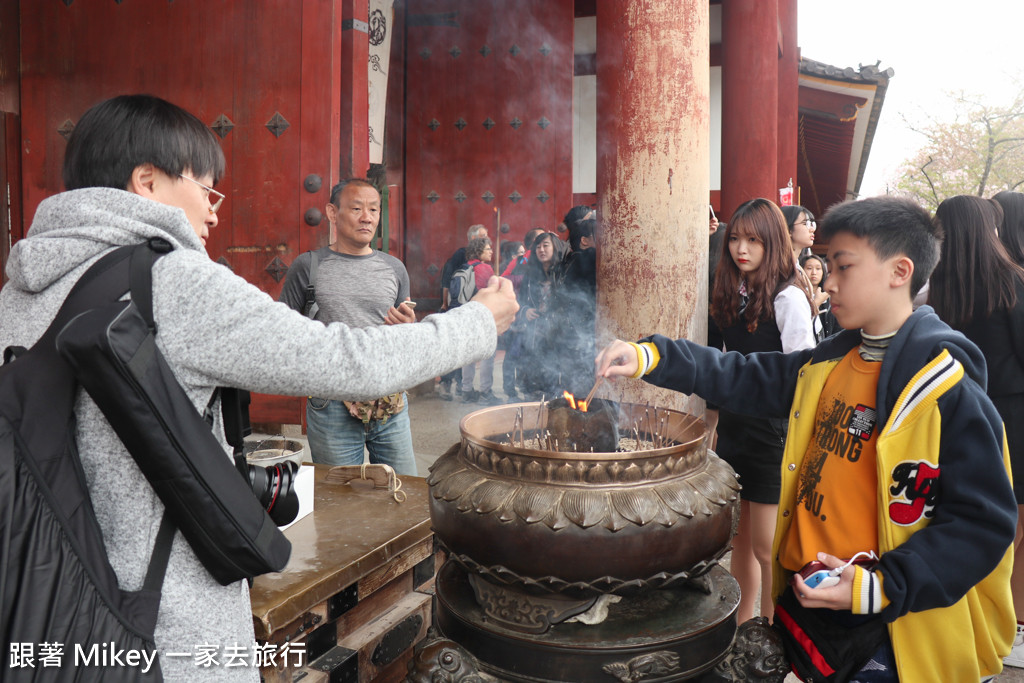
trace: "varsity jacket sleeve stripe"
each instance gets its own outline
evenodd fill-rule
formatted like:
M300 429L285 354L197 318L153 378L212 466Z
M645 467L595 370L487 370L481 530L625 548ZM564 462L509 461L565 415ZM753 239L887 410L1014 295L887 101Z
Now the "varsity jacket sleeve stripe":
M811 358L812 348L786 354L779 352L754 353L746 356L737 352L725 352L683 339L672 340L657 334L640 342L653 342L661 359L643 379L655 385L689 394L695 394L720 407L731 412L762 417L788 417L801 367Z

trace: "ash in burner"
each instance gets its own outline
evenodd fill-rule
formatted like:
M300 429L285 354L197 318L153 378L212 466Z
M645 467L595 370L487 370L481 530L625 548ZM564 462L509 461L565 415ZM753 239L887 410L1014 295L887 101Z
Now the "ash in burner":
M669 423L670 411L648 406L633 406L628 415L621 410L617 402L604 399L593 399L588 410L577 410L567 399L555 399L541 404L541 408L536 414L536 423L533 429L526 425L522 407L517 409L511 431L502 436L496 435L490 439L502 445L553 452L604 453L644 451L676 446L681 442L666 435L674 431Z
M619 406L617 402L605 399L593 399L585 411L577 409L567 399L561 398L547 402L547 429L551 434L556 444L556 450L568 452L614 452L618 446L619 438L618 426L619 420Z

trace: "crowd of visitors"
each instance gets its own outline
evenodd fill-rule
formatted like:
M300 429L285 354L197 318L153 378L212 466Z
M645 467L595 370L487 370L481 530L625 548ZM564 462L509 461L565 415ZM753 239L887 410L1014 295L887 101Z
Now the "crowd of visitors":
M596 308L596 251L594 210L584 206L572 207L555 231L534 228L525 234L523 241L502 241L498 272L512 282L521 310L514 324L499 340L499 348L505 351L501 376L501 388L507 401L532 400L561 395L562 391L584 396L593 384L594 332ZM493 359L480 362L479 389L474 388L474 371L464 367L461 384L450 390L448 379L442 376L437 391L444 400L451 400L457 396L464 402L493 405L501 401L493 392ZM457 251L446 264L442 277L443 296L448 308L458 305L448 297L452 278L470 255L475 241L484 239L490 249L490 240L474 231L468 246ZM476 267L489 269L492 253L483 257Z

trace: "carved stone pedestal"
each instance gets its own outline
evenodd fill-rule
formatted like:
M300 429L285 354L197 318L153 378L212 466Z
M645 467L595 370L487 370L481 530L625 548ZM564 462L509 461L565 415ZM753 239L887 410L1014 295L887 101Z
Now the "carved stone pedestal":
M544 633L526 633L491 619L477 601L464 569L449 561L442 569L437 580L436 624L443 637L455 641L477 660L480 670L500 681L539 683L571 681L668 683L692 679L710 670L730 652L736 630L735 611L740 597L736 582L723 568L715 567L706 575L705 590L689 587L658 590L627 598L609 607L608 619L599 624L555 623Z

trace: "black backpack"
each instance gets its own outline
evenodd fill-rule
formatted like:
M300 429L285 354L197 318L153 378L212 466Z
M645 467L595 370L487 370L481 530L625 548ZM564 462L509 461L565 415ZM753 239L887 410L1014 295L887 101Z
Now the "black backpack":
M310 263L308 281L306 288L306 297L304 305L301 311L304 316L314 319L319 309L319 305L316 301L316 283L318 270L319 254L319 250L310 250Z
M68 322L55 338L57 349L128 450L204 567L223 585L286 567L292 547L255 495L248 477L243 477L178 382L154 341L158 332L153 318L151 269L161 250L171 250L168 242L156 239L114 251L130 254L122 291L132 291L131 300L95 306ZM280 492L271 503L298 503L291 489L294 469L278 465L271 493Z
M94 646L114 643L116 648L156 654L153 636L174 527L164 515L143 588L134 592L122 591L109 561L76 449L74 407L77 385L70 367L59 357L53 340L71 318L101 301L115 300L123 294L123 273L112 267L127 255L116 251L102 258L73 288L53 323L31 349L8 348L0 371L0 641L6 647L23 645L35 648L35 667L12 666L11 653L4 652L3 681L61 681L73 674L77 681L163 681L157 664L144 676L138 667L74 667L76 645L89 653ZM61 666L43 667L39 650L43 643L61 644Z
M155 345L156 330L152 315L151 266L172 247L165 240L153 239L146 243L115 249L98 260L77 282L50 326L32 349L7 348L0 376L0 642L34 647L60 643L63 666L41 667L38 653L36 666L10 667L2 680L66 680L80 648L88 658L96 647L155 653L153 638L163 581L175 530L179 528L204 566L222 585L285 567L291 548L180 386ZM94 400L166 506L142 590L132 592L121 591L106 552L76 448L74 405L79 381ZM143 677L138 667L85 666L74 669L75 681L162 681L158 665ZM120 299L130 289L132 300Z

